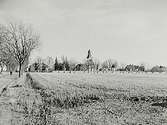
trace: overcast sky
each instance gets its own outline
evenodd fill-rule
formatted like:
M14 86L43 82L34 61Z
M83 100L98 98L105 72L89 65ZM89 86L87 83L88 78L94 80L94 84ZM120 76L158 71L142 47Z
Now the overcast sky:
M87 55L87 49L92 49L94 57L104 60L108 58L116 59L120 62L131 63L135 63L146 62L152 64L160 64L167 65L167 0L0 0L0 22L5 23L11 21L22 21L33 25L34 29L40 33L42 42L41 49L32 56L51 56L55 57L64 55L77 60L82 61Z

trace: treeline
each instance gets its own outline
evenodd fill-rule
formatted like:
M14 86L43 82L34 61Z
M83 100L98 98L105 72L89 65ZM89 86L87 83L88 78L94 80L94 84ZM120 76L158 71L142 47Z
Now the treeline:
M0 73L4 70L10 72L10 74L15 71L19 72L19 78L24 71L35 72L42 72L63 71L70 71L68 72L76 71L99 72L113 72L117 71L124 72L153 72L151 73L158 72L167 72L167 67L165 66L155 66L151 68L147 69L145 65L136 65L132 64L124 65L119 64L117 61L112 59L108 59L102 62L96 58L93 58L92 53L89 49L86 57L86 53L85 55L86 58L81 62L80 63L74 60L69 59L65 56L62 56L61 59L49 57L45 58L47 59L43 59L40 57L36 58L31 65L30 63L29 65L29 59L33 50L37 48L39 46L40 42L39 38L40 38L38 33L34 32L34 31L30 25L26 25L22 23L11 23L7 25L0 25Z
M153 72L151 73L157 72L161 73L162 72L167 72L167 67L163 66L154 66L150 68L147 68L144 64L138 65L131 64L125 65L119 65L119 64L116 60L110 59L101 62L97 59L93 59L89 60L90 59L85 59L83 62L79 63L77 61L73 60L69 60L67 57L63 56L62 56L60 60L56 57L54 60L52 57L48 57L45 59L43 59L39 57L35 60L33 64L29 65L28 70L28 71L33 72L44 72L61 71L68 71L70 72L75 71L79 71L98 72L113 72L117 71L124 72Z
M57 57L56 57L55 61L52 57L48 57L45 59L43 59L40 57L37 58L34 63L28 66L28 71L33 72L45 72L60 71L68 71L73 70L74 66L75 68L76 63L72 61L67 60L67 57L63 57L65 56L61 57L61 61L60 63Z
M148 67L146 70L146 67L142 65L137 65L129 64L131 65L126 65L126 67L125 68L121 68L117 69L117 71L121 71L134 72L153 72L151 73L157 72L162 73L163 72L167 72L167 67L163 66L157 66L159 65L153 66L153 67L148 69Z

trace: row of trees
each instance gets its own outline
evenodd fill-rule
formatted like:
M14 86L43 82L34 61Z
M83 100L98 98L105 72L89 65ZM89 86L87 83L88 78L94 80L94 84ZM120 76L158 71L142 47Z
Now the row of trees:
M117 61L116 60L108 59L101 63L98 59L93 58L92 53L89 49L88 52L87 56L83 62L81 63L77 63L77 62L73 60L69 60L66 56L62 56L60 61L58 58L53 59L52 57L48 57L45 59L38 57L32 65L28 66L29 62L29 58L31 54L31 52L39 46L39 35L33 31L32 27L30 25L26 25L22 23L11 23L7 25L0 25L0 71L1 73L5 66L7 70L12 74L13 71L18 70L20 78L22 71L26 71L24 70L28 67L29 72L30 71L37 71L41 72L50 71L56 70L54 71L89 71L87 72L94 71L116 71L114 70L121 71L136 72L140 71L145 72L143 71L158 72L163 72L167 71L167 68L163 66L155 66L148 70L145 69L147 68L143 65L134 65L132 64L121 67L119 66Z
M37 33L33 32L33 30L31 26L23 24L24 23L10 23L7 25L0 25L0 61L1 71L2 71L4 66L6 66L7 70L12 74L13 71L17 69L19 73L19 77L20 77L22 72L24 69L28 64L29 58L31 53L34 49L38 47L39 43L39 36Z
M146 68L144 64L138 65L131 64L127 65L119 65L117 61L112 59L108 59L102 62L102 63L97 59L92 58L88 58L81 63L79 63L73 60L69 60L67 57L63 56L62 56L60 60L56 57L54 60L52 57L48 57L45 59L43 59L39 57L36 59L35 63L34 63L29 67L32 67L32 69L28 71L36 71L40 72L53 71L86 71L90 72L92 71L96 72L100 71L105 72L112 71L116 71L133 72L166 72L167 70L167 68L163 66L155 66L151 68L150 69Z
M29 71L36 71L40 72L51 71L70 71L74 70L74 69L76 65L78 63L72 60L68 60L67 57L63 56L62 55L61 60L60 62L56 56L55 61L52 57L48 57L45 59L40 58L42 57L38 57L34 60L36 61L31 65L29 67Z
M126 65L126 66L122 68L119 68L116 70L120 71L135 72L153 72L151 73L157 72L162 73L163 72L167 72L167 67L163 66L159 66L157 65L150 68L146 68L143 64L139 65L129 64L130 65Z

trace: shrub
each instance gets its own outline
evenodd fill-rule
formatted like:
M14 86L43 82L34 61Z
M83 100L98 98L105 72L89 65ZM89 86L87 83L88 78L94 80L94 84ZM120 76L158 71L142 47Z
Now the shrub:
M160 72L158 73L166 72L167 70L167 68L163 66L154 66L151 70L151 72Z

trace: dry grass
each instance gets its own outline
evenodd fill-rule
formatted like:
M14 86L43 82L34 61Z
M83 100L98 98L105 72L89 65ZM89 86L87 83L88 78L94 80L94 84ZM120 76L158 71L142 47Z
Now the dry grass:
M150 74L96 74L79 73L77 74L59 73L53 73L49 74L45 73L41 74L35 73L31 75L33 80L23 80L26 81L22 87L18 86L15 87L11 86L10 91L14 88L15 98L16 100L11 103L10 107L11 111L18 117L12 117L12 124L23 125L21 124L40 125L146 125L144 124L158 125L167 124L167 120L166 119L167 115L166 104L167 100L166 93L166 74L158 74L154 75Z

